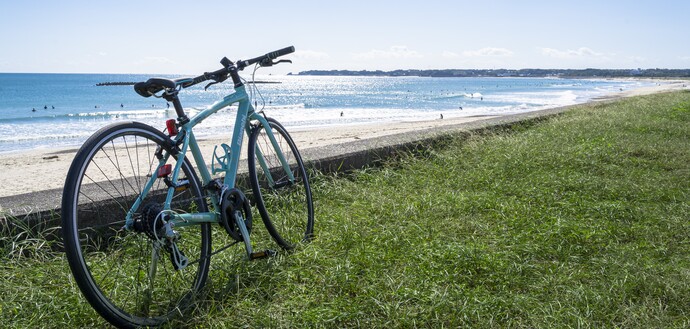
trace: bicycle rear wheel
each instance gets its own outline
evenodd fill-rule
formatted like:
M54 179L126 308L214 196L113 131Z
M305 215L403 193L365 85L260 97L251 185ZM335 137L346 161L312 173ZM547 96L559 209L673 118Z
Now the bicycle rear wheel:
M294 142L283 126L273 119L267 118L270 127L260 125L253 130L249 140L248 163L249 176L256 204L266 228L275 241L284 249L289 250L294 248L298 243L310 240L313 234L314 216L312 197L307 173L300 155ZM276 151L267 133L267 129L271 130L284 157L290 167L294 180L290 181L289 176L282 166Z
M158 326L190 307L208 277L209 257L211 245L210 227L209 223L181 228L177 246L189 259L189 266L180 270L175 270L167 251L149 234L123 229L126 215L150 178L156 176L160 156L171 153L172 149L167 136L152 127L137 122L125 122L104 127L88 139L76 155L66 179L62 203L63 234L68 262L78 285L87 300L98 313L114 325L120 327ZM170 208L176 212L208 211L199 181L189 161L185 158L179 180L189 180L188 186L175 192ZM169 187L159 178L155 182L134 215L141 223L150 223L155 228ZM175 163L174 156L169 156L167 163Z

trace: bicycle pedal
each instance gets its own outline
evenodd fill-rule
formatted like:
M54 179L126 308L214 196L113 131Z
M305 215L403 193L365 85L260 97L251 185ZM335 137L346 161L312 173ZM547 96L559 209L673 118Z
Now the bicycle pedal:
M263 258L272 257L276 255L276 252L272 250L266 250L262 251L256 252L250 254L250 260L260 259Z

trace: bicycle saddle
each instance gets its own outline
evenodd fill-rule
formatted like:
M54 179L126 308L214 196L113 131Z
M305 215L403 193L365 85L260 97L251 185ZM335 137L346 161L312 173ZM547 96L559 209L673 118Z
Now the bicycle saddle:
M134 85L134 88L137 93L138 94L144 97L149 97L166 88L173 89L177 86L177 81L169 79L161 78L151 78L144 82L139 82Z

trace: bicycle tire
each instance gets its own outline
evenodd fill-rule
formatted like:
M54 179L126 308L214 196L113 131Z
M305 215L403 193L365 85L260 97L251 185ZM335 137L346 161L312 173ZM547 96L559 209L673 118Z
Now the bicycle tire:
M150 126L135 122L121 122L104 127L89 138L77 153L67 175L63 192L62 208L63 234L67 259L76 282L86 299L101 316L117 327L140 327L157 326L170 320L191 306L203 287L208 276L211 245L210 227L208 223L180 228L181 238L176 244L189 259L190 266L176 271L165 250L153 248L153 239L146 234L123 229L125 216L134 200L140 195L142 187L158 167L157 148L172 153L173 147L166 135ZM190 162L185 157L179 177L189 181L188 188L176 192L170 207L179 211L208 211L199 180ZM146 206L159 208L168 188L161 179L157 179L134 216L145 216ZM175 164L174 155L166 161Z
M290 183L287 174L282 168L275 151L265 131L266 127L261 124L253 129L248 144L248 165L249 177L256 205L263 221L270 235L284 250L292 250L299 242L307 242L313 237L314 213L312 196L307 172L299 152L293 140L283 126L273 118L266 118L295 178L295 183ZM271 175L276 186L271 187L257 157L258 154L262 154Z

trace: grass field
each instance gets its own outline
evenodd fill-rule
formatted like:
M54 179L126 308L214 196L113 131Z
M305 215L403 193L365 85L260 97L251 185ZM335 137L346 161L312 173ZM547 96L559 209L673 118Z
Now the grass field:
M690 92L676 92L580 106L555 118L478 135L447 138L420 154L403 156L380 167L339 175L316 175L312 182L316 211L315 240L294 253L249 263L242 260L240 247L212 260L213 268L206 295L193 313L172 326L227 328L244 327L310 328L315 327L518 327L561 328L565 327L690 328ZM100 327L106 325L83 299L69 272L64 255L50 251L49 244L38 235L1 237L0 323L2 327ZM257 224L253 232L265 230Z

